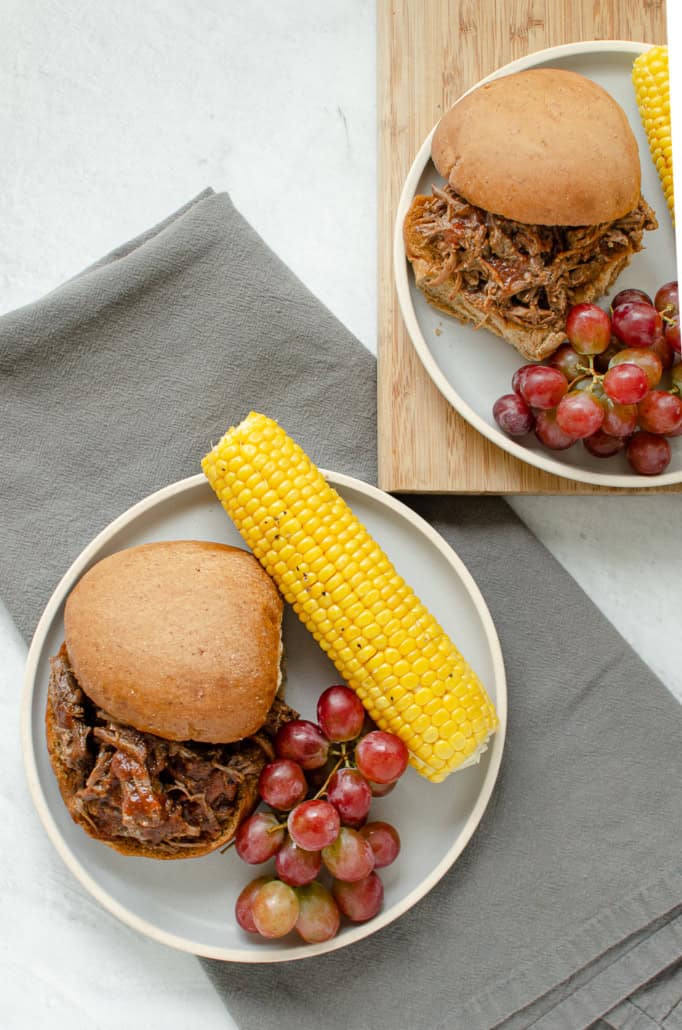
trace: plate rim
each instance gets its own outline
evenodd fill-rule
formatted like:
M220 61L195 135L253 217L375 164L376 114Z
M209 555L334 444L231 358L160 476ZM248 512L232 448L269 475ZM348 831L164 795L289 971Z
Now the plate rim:
M404 248L402 227L405 215L414 196L417 183L431 158L431 142L436 125L434 125L424 140L412 162L402 187L394 220L393 249L394 282L401 314L409 339L424 368L443 397L469 424L496 446L529 465L571 481L609 488L650 489L682 483L682 470L651 476L639 476L635 474L612 474L573 468L541 453L526 450L522 445L487 423L459 394L439 367L421 330L410 294L408 264ZM588 40L545 48L516 59L498 68L465 91L458 100L487 82L511 73L525 70L547 61L593 53L630 53L637 56L656 44L624 40Z
M404 914L429 892L455 863L471 839L487 808L499 774L506 736L508 695L503 655L496 628L486 602L473 576L457 553L432 526L403 503L384 491L352 476L319 468L331 485L355 490L404 518L433 544L459 577L481 620L492 663L499 725L489 748L490 760L473 807L453 845L433 870L403 898L370 921L346 928L343 934L320 944L301 944L286 950L267 946L250 950L208 946L184 936L168 932L139 916L117 900L88 873L59 830L40 785L32 728L32 712L38 662L54 619L68 592L102 547L121 530L158 505L203 485L210 491L210 486L202 473L180 479L147 495L111 521L83 549L57 583L40 617L29 646L24 675L21 702L21 741L24 769L32 801L45 831L63 862L88 893L107 911L126 925L156 941L183 952L227 962L266 964L310 958L346 947L377 932Z

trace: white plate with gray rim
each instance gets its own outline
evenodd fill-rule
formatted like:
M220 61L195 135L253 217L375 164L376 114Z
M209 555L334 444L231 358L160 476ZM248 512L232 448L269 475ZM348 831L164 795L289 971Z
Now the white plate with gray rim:
M501 724L479 764L453 774L444 783L433 785L410 769L390 795L373 803L371 817L390 820L401 833L402 851L394 864L381 871L386 900L380 915L365 924L345 925L334 940L307 946L294 933L279 941L267 941L242 931L234 920L234 904L242 886L269 867L245 865L232 850L177 862L126 857L87 836L69 817L50 765L45 742L44 721L50 656L56 654L63 639L63 603L75 583L93 563L112 552L153 540L203 539L245 546L202 474L179 481L147 497L115 520L88 545L58 584L37 626L28 656L22 707L22 743L30 792L43 825L62 859L83 886L102 906L125 923L159 942L195 954L225 961L267 963L310 957L346 946L371 934L403 914L436 884L461 854L485 811L498 774L505 740L507 693L502 653L491 616L476 584L458 556L428 524L391 496L346 475L324 472L330 483L337 489L476 670L496 705ZM283 635L287 656L287 700L306 718L314 719L317 696L329 685L339 681L338 673L287 605Z
M394 274L399 303L408 334L424 367L443 396L477 430L508 453L533 466L562 477L599 486L621 488L650 488L682 483L682 439L671 440L672 460L666 471L658 476L635 475L623 453L607 459L595 458L579 442L564 451L550 451L538 442L533 433L514 440L501 431L491 416L495 399L510 391L514 371L526 362L515 349L488 330L463 325L430 305L417 287L404 251L402 224L415 194L431 194L431 185L444 183L431 160L432 129L417 154L406 178L398 205L394 229ZM623 288L638 287L653 295L662 284L677 278L675 235L657 173L651 160L630 77L633 62L649 45L634 42L601 40L563 45L539 51L502 67L473 87L504 75L536 67L564 68L584 75L605 88L624 109L639 145L642 174L642 194L658 215L659 229L645 233L645 249L635 256L609 292L596 303L603 306Z

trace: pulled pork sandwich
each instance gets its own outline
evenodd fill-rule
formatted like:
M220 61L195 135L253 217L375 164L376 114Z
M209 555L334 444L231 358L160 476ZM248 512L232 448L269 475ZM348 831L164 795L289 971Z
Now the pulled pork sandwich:
M565 318L572 304L594 301L605 293L642 245L643 231L657 228L655 214L640 194L641 176L638 147L624 111L607 92L591 80L573 72L554 69L534 69L497 79L464 96L439 122L432 139L432 160L447 183L433 187L432 196L416 195L403 223L406 254L413 266L417 286L432 304L463 322L486 327L515 346L527 360L542 360L565 340Z
M118 552L93 565L67 598L64 616L65 641L52 661L46 715L47 747L62 795L71 816L87 833L123 854L165 859L201 856L225 844L257 802L257 780L264 765L274 757L272 739L280 726L297 715L277 696L281 681L283 601L273 583L250 552L210 542L176 541L147 544Z

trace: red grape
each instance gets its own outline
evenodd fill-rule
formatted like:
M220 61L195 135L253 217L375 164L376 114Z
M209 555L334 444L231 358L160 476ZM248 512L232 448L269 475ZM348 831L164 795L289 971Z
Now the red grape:
M670 350L678 354L682 354L682 343L680 333L680 328L678 318L672 323L666 325L664 329L664 339Z
M674 362L675 356L675 351L666 338L663 332L654 340L649 349L657 355L661 361L663 372L671 368Z
M582 355L589 355L598 354L606 350L611 340L611 321L608 314L595 304L579 304L572 307L569 311L566 322L566 333L570 343L575 351Z
M391 824L381 821L373 821L365 825L359 833L368 840L374 853L374 865L376 869L385 867L392 863L398 856L401 846L400 838L398 832Z
M672 281L665 284L658 290L654 302L656 308L660 311L664 321L664 337L666 342L672 350L678 353L682 353L682 345L680 336L679 317L679 293L677 281Z
M299 915L299 905L297 896L292 888L279 880L272 880L265 884L256 892L252 902L252 913L253 921L258 932L266 938L278 938L284 936L294 928Z
M261 772L258 783L258 791L263 800L274 809L286 811L304 799L307 793L308 785L300 765L289 759L278 759L267 764Z
M396 780L383 784L373 782L368 780L368 784L373 797L384 797L391 793L395 787L397 782Z
M650 433L665 434L675 432L682 421L682 398L665 391L657 390L649 393L638 405L639 424L642 430Z
M306 777L309 789L308 793L309 797L322 796L321 791L323 787L327 784L329 778L338 764L338 756L330 752L330 757L324 766L306 772Z
M535 434L538 440L547 447L553 450L562 450L571 446L575 443L576 437L565 433L557 424L555 411L542 411L537 414L535 429Z
M369 784L359 770L350 768L341 768L333 774L328 785L327 796L328 801L332 803L339 813L342 823L356 827L362 825L368 814L372 798L372 794Z
M626 450L626 455L631 465L636 472L643 475L656 475L662 473L670 462L671 456L671 450L669 442L665 437L645 432L638 432L629 440Z
M612 335L610 343L606 350L599 354L594 356L594 367L596 371L602 374L608 370L611 361L614 356L620 352L622 345L618 339Z
M320 729L316 724L307 720L292 720L281 727L276 735L274 744L277 757L290 759L298 764L304 769L308 770L318 768L326 763L329 751L329 742Z
M276 872L280 879L291 886L301 886L309 883L315 879L319 873L321 866L321 853L317 851L308 851L300 847L289 838L287 838L276 854L275 863Z
M604 406L591 393L573 391L565 396L557 407L556 420L559 428L575 439L581 439L590 436L600 428L604 420L605 414Z
M253 920L252 905L256 894L261 887L273 879L271 876L262 876L253 880L243 888L238 897L235 906L235 913L238 924L245 930L252 933L259 933Z
M535 421L533 413L528 405L518 393L511 393L502 396L495 403L493 407L493 416L500 428L510 436L518 436L523 435L531 431Z
M521 388L523 380L528 371L538 366L534 364L527 364L517 369L516 370L513 375L511 383L513 391L521 396Z
M605 375L603 385L605 391L611 399L620 404L636 404L645 397L649 390L649 381L644 371L634 363L626 362L612 366Z
M358 736L362 730L365 717L365 710L360 700L353 690L344 685L333 685L323 692L318 701L317 708L317 715L320 728L329 740L339 742L351 740Z
M627 302L619 306L614 310L612 318L613 333L627 347L650 347L662 329L662 321L660 313L650 304L638 302Z
M609 401L605 408L605 414L601 429L605 433L610 436L623 438L630 437L637 427L638 414L636 405L622 405Z
M394 734L378 730L368 734L359 741L355 749L355 760L357 767L363 776L376 783L388 783L397 779L402 775L407 767L409 756L408 749L402 740Z
M641 290L633 288L629 288L621 291L616 295L611 303L612 310L624 303L635 302L642 302L651 305L652 303L651 297L645 292Z
M655 351L649 348L625 348L612 357L609 363L609 369L622 364L633 364L637 366L645 373L649 388L653 389L660 381L663 370L661 358Z
M342 913L353 922L364 922L373 917L380 911L383 901L383 885L377 873L372 871L365 879L351 883L346 882L335 879L332 884L332 895L336 901Z
M340 923L340 914L338 906L327 889L320 882L313 882L296 890L299 906L299 914L294 928L306 943L317 943L325 941L334 937L338 931Z
M670 281L659 288L654 299L654 305L658 311L667 316L676 317L679 313L679 293L677 281Z
M553 354L550 359L550 365L558 370L564 375L568 382L573 381L580 373L581 368L584 367L584 363L583 356L577 353L569 343L564 343Z
M584 392L589 394L600 402L602 406L609 402L608 396L604 390L602 382L593 376L581 379L574 385L571 392Z
M621 451L625 446L625 442L623 438L607 434L603 429L599 429L592 435L583 439L583 444L588 451L594 456L602 458L609 457Z
M290 835L294 842L306 851L319 851L336 839L340 826L340 819L338 811L330 802L322 799L313 799L301 803L293 809L289 814L287 823Z
M369 875L375 865L374 852L369 841L356 830L349 827L341 827L338 836L335 841L322 850L322 859L326 867L333 876L345 882L355 882L363 879Z
M521 395L528 405L536 409L545 410L555 408L569 387L566 378L558 369L546 366L538 365L529 369L524 375L520 385Z
M235 837L235 849L240 858L250 864L259 864L265 862L274 855L285 839L285 826L280 826L278 817L272 812L257 812L248 818L238 827Z

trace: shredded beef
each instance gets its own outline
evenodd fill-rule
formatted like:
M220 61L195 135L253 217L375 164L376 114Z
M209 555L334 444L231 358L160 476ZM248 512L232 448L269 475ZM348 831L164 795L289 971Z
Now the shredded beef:
M50 681L50 701L55 714L55 730L62 759L69 769L75 772L83 772L91 762L87 744L90 728L84 720L84 711L85 697L67 663L57 658L53 662L53 669Z
M282 724L296 717L296 713L277 697L261 731L244 741L225 745L168 741L120 723L91 703L78 684L63 649L53 661L48 691L48 704L52 709L57 752L62 763L73 773L75 782L80 784L68 800L74 814L90 825L97 837L108 839L129 838L143 843L177 849L193 846L199 840L216 841L233 817L239 788L246 777L253 779L274 755L271 737Z
M435 187L414 224L415 230L436 253L438 259L428 283L434 287L451 282L450 298L462 292L481 312L482 318L491 308L525 328L563 329L565 314L579 288L598 279L607 264L641 249L643 231L657 228L655 213L642 198L635 209L612 223L578 227L527 225L507 219L471 205L449 185Z

